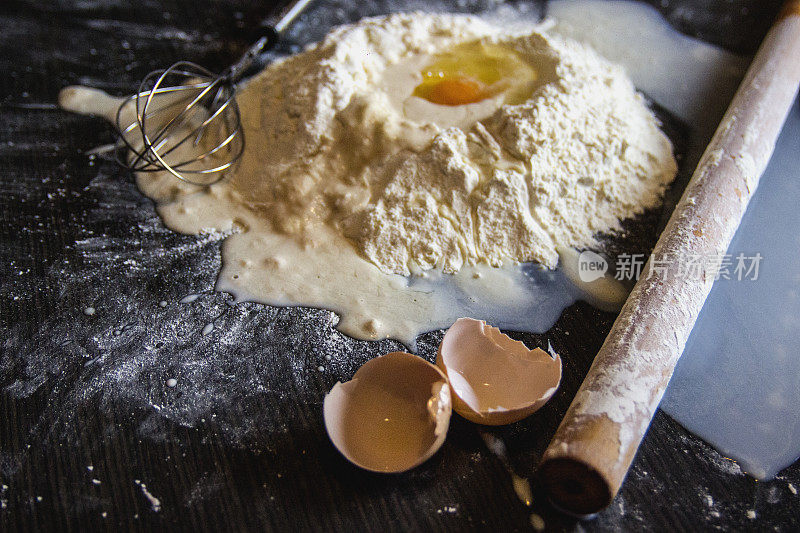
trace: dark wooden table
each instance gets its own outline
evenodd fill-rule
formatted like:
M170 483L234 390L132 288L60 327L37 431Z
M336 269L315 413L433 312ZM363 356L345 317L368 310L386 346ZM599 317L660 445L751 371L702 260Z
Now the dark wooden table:
M370 358L400 347L396 342L355 342L334 330L335 315L326 311L231 303L230 296L213 291L222 235L188 236L175 234L163 227L152 205L109 158L87 156L87 150L112 140L112 129L101 120L67 114L55 108L57 92L64 85L82 83L125 95L150 69L187 58L216 69L228 64L246 45L266 3L252 1L178 0L3 0L0 11L0 203L0 531L125 529L138 530L530 530L530 513L537 512L552 530L800 530L800 507L791 487L800 487L800 463L770 482L757 482L662 413L657 415L620 496L593 521L579 522L551 510L535 487L533 508L526 508L513 492L509 470L529 477L614 318L580 303L569 308L551 331L543 335L513 335L531 344L552 344L565 361L563 386L556 398L534 417L504 428L483 429L455 417L446 445L431 461L406 475L373 475L351 466L331 447L322 425L321 404L325 392ZM777 9L777 1L652 1L678 29L743 53L752 53ZM320 37L331 25L391 9L390 2L327 2L308 13L284 46L285 52ZM487 450L481 432L503 439L508 449L508 465ZM661 215L640 220L639 242L653 243ZM420 338L419 354L432 358L442 332L433 332ZM461 11L489 8L489 1L468 3ZM180 302L189 294L200 294L193 302Z

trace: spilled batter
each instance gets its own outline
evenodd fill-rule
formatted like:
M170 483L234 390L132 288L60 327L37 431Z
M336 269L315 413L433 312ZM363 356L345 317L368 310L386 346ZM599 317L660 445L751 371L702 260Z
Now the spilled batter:
M137 175L138 187L157 202L159 213L170 228L184 233L232 232L223 245L223 264L217 287L244 299L279 305L302 305L332 309L340 315L339 329L358 338L395 338L410 344L418 333L448 325L462 315L487 316L500 326L544 332L579 294L556 268L560 249L596 246L595 235L619 229L620 221L657 205L677 169L670 142L624 71L586 46L557 35L530 30L512 33L472 16L412 13L367 19L333 30L324 40L301 53L275 62L239 88L238 100L248 145L241 160L224 181L204 188L184 183L167 174ZM69 109L109 114L116 102L71 87L62 93L61 105Z

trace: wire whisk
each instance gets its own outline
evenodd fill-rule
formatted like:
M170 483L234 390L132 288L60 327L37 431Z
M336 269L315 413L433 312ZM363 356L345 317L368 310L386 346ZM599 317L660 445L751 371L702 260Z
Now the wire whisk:
M192 62L180 61L165 69L153 71L142 80L137 92L123 101L116 112L116 124L120 140L118 145L128 150L117 150L117 159L120 164L135 172L167 172L183 182L204 186L219 182L242 155L246 146L240 112L235 96L237 83L252 66L259 55L273 46L288 26L312 0L293 0L277 15L261 25L264 35L255 42L236 63L218 75Z

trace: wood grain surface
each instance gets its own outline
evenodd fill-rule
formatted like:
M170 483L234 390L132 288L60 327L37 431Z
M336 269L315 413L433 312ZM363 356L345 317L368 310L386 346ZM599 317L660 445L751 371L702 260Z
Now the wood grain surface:
M622 490L611 506L592 521L578 522L551 509L535 486L532 508L526 508L513 491L509 469L529 478L615 318L580 302L566 310L554 328L543 335L511 334L532 346L552 344L565 361L562 389L536 416L508 427L488 429L454 418L446 444L433 459L408 474L387 476L368 473L351 466L331 447L322 425L322 397L336 381L347 379L367 359L401 347L397 342L355 342L334 330L336 316L326 311L231 303L231 297L213 291L222 235L182 236L163 228L153 206L109 157L91 157L85 152L112 140L112 129L101 120L62 113L54 105L60 87L81 82L125 95L147 71L179 59L190 59L214 69L225 67L246 45L267 3L243 0L95 0L4 0L0 8L0 408L0 531L186 530L385 530L531 530L530 513L539 514L551 530L765 530L798 531L800 464L796 463L771 482L757 482L661 412L657 415ZM744 54L753 52L781 2L744 1L653 1L678 29ZM325 2L313 9L289 35L284 53L321 36L331 25L386 11L392 2ZM650 249L669 207L628 224L626 237L608 242L609 251ZM419 353L432 360L442 333L434 331L419 338ZM509 452L505 462L487 449L482 433L502 439ZM458 10L478 11L492 7L489 1L464 3ZM679 147L685 126L665 122Z

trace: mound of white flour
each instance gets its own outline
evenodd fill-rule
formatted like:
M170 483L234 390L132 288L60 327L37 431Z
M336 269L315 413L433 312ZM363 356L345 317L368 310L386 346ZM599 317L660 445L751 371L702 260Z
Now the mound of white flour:
M216 286L242 300L330 309L339 314L337 329L365 340L392 337L412 346L418 333L448 326L459 316L480 316L504 327L544 332L575 297L558 273L539 272L535 281L519 267L502 263L532 261L556 267L558 247L591 245L598 233L618 229L620 221L656 204L677 170L670 143L624 73L581 44L534 31L516 35L471 16L411 13L368 19L332 31L322 42L273 64L239 89L239 102L247 143L242 159L226 179L205 188L185 184L166 172L136 174L140 189L156 201L159 214L170 229L187 233L224 232L223 264ZM442 64L443 55L482 70L501 57L499 88L460 105L436 105L415 91ZM76 112L102 114L112 121L122 100L93 89L67 87L60 96L61 106ZM410 280L394 274L424 273Z
M536 261L555 268L558 246L591 246L597 233L618 229L619 221L657 204L664 189L677 172L671 146L654 116L623 71L581 44L549 34L509 34L474 17L413 13L368 19L334 30L324 41L297 55L271 65L243 88L239 97L248 147L230 185L246 207L270 222L274 229L313 242L316 227L327 224L350 239L362 255L386 272L405 274L418 269L440 268L449 273L467 264ZM527 102L504 106L502 98L461 106L440 106L410 95L419 79L418 64L460 42L479 40L509 48L540 73Z

